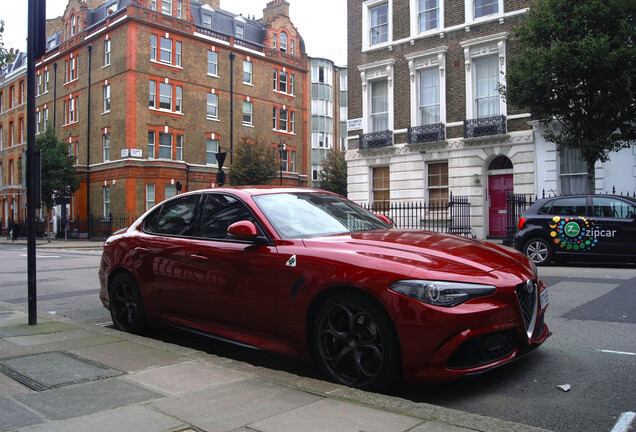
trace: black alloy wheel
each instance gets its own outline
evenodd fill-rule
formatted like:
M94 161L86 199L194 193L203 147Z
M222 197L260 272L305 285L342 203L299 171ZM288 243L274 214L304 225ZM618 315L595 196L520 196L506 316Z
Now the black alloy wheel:
M141 297L136 283L132 277L126 274L119 274L112 280L110 288L110 312L115 327L123 331L139 334L143 333L146 327L145 314Z
M537 265L543 265L548 264L552 261L553 257L553 251L551 246L546 240L537 237L530 240L526 243L523 250L526 255Z
M313 335L314 353L320 365L333 380L348 386L369 390L382 390L388 388L395 380L399 371L397 341L393 328L385 312L375 303L360 295L343 293L327 301L317 314Z

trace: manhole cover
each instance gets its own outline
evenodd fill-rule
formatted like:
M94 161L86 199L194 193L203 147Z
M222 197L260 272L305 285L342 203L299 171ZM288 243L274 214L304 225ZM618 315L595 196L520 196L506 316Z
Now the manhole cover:
M48 352L22 356L0 359L0 371L11 378L34 390L39 391L85 382L103 379L123 375L124 372L114 369L100 363L81 358L72 354L64 352Z

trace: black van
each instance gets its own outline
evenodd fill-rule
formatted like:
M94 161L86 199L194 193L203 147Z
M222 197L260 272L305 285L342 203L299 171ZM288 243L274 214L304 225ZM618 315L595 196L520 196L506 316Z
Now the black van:
M525 211L519 222L519 228L514 237L514 247L529 256L536 265L546 264L555 259L561 261L580 258L600 260L626 260L636 261L636 199L630 197L611 195L570 195L538 200Z

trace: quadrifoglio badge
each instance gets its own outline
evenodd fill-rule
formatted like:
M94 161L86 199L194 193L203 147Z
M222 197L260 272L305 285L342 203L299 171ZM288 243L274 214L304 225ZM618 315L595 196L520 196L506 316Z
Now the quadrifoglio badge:
M571 251L588 251L598 243L598 238L606 237L611 238L615 236L617 230L606 230L596 226L594 222L588 220L584 217L570 218L563 219L558 216L553 218L553 222L549 225L552 230L550 234L556 244L561 248Z

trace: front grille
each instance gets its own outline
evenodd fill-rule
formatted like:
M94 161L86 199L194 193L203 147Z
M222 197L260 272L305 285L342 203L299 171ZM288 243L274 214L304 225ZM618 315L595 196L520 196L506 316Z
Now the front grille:
M462 369L475 367L507 357L512 354L517 345L514 329L509 329L504 331L476 337L465 342L454 352L447 363L447 367L453 369Z
M515 290L520 306L524 322L529 338L532 336L533 329L536 316L538 297L538 288L535 282L530 280L516 286ZM532 290L528 290L530 286Z
M536 336L539 337L543 334L544 330L544 319L545 313L542 313L539 317L537 321L536 328Z

